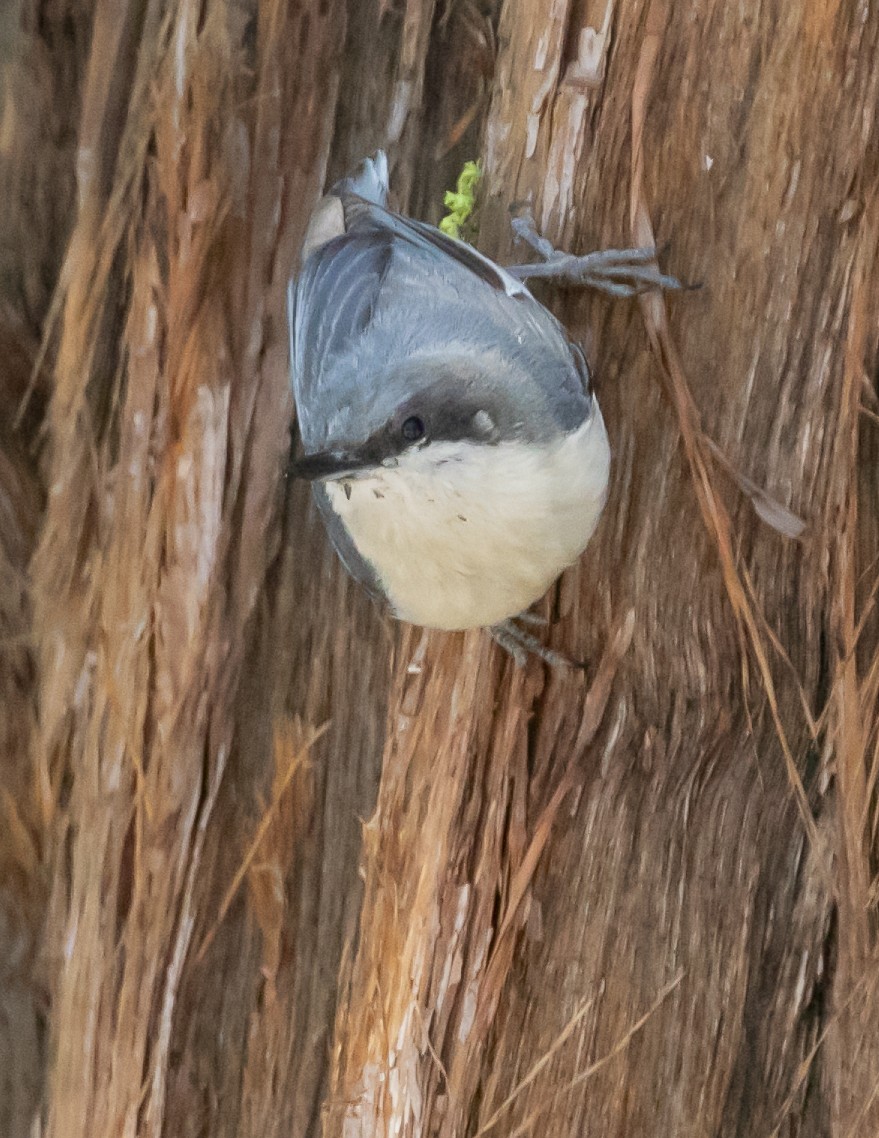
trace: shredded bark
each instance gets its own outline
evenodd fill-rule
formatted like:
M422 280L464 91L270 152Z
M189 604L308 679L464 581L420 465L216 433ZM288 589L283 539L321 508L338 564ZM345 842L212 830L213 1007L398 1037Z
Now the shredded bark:
M26 0L0 24L0 950L0 1130L12 1138L232 1138L627 1134L867 1138L879 1128L877 904L879 739L877 414L879 12L857 1L737 7L706 0L505 0L490 4L322 0ZM546 289L541 294L586 349L614 450L610 498L593 543L542 604L550 646L588 664L585 673L516 666L482 633L440 634L394 625L344 576L302 487L284 483L290 426L285 295L309 213L325 185L378 145L388 149L396 205L435 222L465 160L483 160L479 248L514 261L510 207L528 204L543 235L570 252L655 242L660 267L698 288L633 304Z

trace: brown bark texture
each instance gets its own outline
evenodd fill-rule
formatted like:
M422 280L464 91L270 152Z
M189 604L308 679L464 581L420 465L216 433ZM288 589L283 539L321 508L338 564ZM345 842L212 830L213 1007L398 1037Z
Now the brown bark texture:
M879 1130L877 491L879 251L879 9L863 0L681 0L24 0L2 27L0 287L0 1130L12 1138L338 1138L627 1135L866 1138ZM482 158L478 247L501 260L522 260L509 232L510 205L528 201L542 233L567 251L656 243L663 267L698 288L621 303L570 289L540 293L586 348L614 451L609 502L591 547L542 602L548 644L586 663L585 671L516 665L483 633L443 634L393 624L344 575L303 488L284 481L291 420L284 299L309 213L325 185L379 145L389 152L395 205L434 222L464 160Z

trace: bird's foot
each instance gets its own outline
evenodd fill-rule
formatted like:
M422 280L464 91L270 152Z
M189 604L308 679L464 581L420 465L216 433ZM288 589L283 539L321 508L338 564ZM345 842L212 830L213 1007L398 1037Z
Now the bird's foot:
M529 625L533 627L546 628L549 626L550 622L547 618L529 610L520 613L513 619L521 624Z
M661 273L656 265L657 251L653 248L621 249L609 249L578 256L557 251L548 240L540 235L529 211L512 218L512 225L515 235L525 242L544 259L538 262L508 267L506 271L520 280L544 279L556 284L590 287L618 298L627 298L652 289L679 290L685 287L674 277Z
M492 637L506 652L512 656L518 667L525 667L529 653L537 656L552 667L584 669L584 664L543 645L534 634L521 627L516 621L528 624L543 626L547 624L545 619L534 613L525 612L513 619L509 619L490 627L488 631Z

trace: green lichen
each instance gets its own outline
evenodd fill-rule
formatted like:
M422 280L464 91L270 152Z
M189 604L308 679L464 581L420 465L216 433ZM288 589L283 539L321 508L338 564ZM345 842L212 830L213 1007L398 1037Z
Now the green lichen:
M482 174L481 164L477 161L467 161L458 177L456 190L447 191L444 196L444 205L450 211L439 223L440 230L452 237L465 240L467 231L472 228L472 223L468 225L474 209L476 194Z

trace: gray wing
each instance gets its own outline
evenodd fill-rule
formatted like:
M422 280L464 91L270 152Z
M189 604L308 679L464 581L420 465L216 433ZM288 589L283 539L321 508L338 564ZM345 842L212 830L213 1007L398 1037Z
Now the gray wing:
M348 195L344 200L345 219L349 230L355 232L390 233L429 257L447 257L487 284L493 289L510 297L531 298L530 292L522 282L470 245L447 235L434 226L395 214L374 201L355 195Z
M309 258L298 279L291 282L288 291L288 315L291 343L291 372L300 431L307 449L323 443L334 412L344 397L339 385L341 377L350 376L356 361L352 357L373 319L391 262L393 237L388 234L346 234L330 241Z

